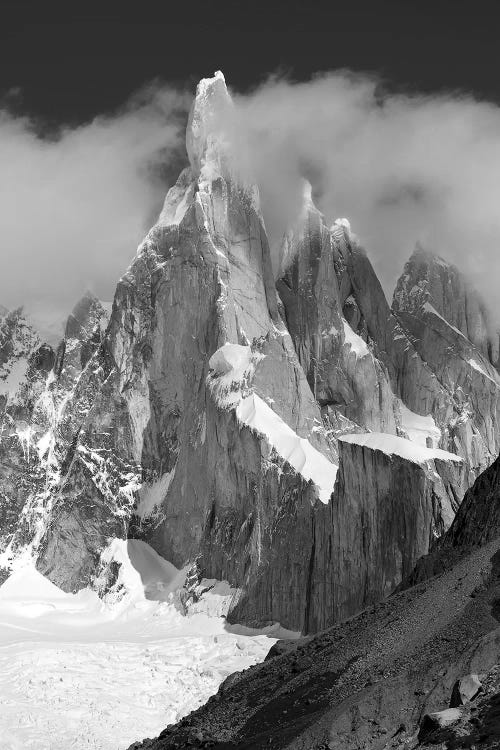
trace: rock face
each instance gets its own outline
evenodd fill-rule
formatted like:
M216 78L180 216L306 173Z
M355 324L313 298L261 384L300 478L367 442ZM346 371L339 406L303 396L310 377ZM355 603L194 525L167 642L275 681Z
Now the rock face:
M457 554L444 560L440 575L395 595L313 638L303 638L284 649L278 647L266 662L229 678L207 704L162 733L157 739L134 745L143 750L169 750L186 747L247 748L355 750L397 750L423 748L499 747L500 723L498 719L500 638L498 605L500 590L500 530L497 520L500 497L499 467L491 467L477 480L453 525L438 544L441 549L453 546ZM462 529L462 539L458 539L455 527Z
M110 318L99 301L86 294L68 320L63 341L55 351L39 340L17 311L1 319L0 379L7 394L0 449L4 520L0 563L6 575L22 556L33 556L39 569L67 592L91 585L103 592L116 581L117 564L108 554L113 538L141 538L177 567L191 566L191 577L225 578L236 590L229 618L255 625L274 620L298 631L315 632L379 600L397 586L449 525L467 487L490 458L497 439L497 374L487 362L487 377L471 365L462 374L461 353L450 357L449 346L431 358L426 349L429 332L423 322L418 334L400 305L391 312L369 260L343 219L328 228L306 190L303 209L280 247L281 265L275 278L257 189L234 172L228 146L219 134L219 123L232 105L221 73L199 85L186 133L189 164L168 194L162 211L117 287ZM458 388L450 382L454 373L461 373Z
M460 495L460 462L453 468L448 459L440 460L439 452L422 448L423 456L411 458L405 452L405 439L371 433L365 436L348 435L338 443L341 447L339 476L333 503L335 507L333 525L335 530L332 547L334 577L338 592L335 603L335 620L340 620L389 595L401 581L411 573L416 561L451 524L456 508L453 498ZM383 450L384 442L389 442L389 449Z

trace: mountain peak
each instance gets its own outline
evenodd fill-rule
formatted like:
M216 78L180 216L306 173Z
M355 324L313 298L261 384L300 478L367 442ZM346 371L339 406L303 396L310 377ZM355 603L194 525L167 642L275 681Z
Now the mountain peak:
M419 242L417 242L408 262L411 263L418 263L430 267L434 266L447 267L451 269L455 268L451 263L441 256L425 247Z
M197 86L196 95L189 116L186 134L186 147L191 166L195 173L199 173L207 162L219 164L224 150L224 142L222 130L232 103L222 72L217 70L212 78L202 79Z

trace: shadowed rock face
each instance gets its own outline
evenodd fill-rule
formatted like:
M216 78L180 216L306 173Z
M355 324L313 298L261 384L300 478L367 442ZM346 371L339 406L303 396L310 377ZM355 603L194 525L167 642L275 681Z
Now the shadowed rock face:
M443 549L450 547L457 548L482 545L497 537L500 532L500 456L476 481L465 495L463 504L442 544Z
M388 596L412 570L415 563L447 529L454 515L453 495L446 483L446 475L450 468L448 462L436 460L421 464L413 463L402 458L341 440L339 477L334 500L335 511L333 519L334 534L333 545L335 580L331 583L337 590L334 621L342 619ZM449 475L456 484L457 494L460 494L460 468L454 468Z
M190 163L167 196L161 213L117 287L109 322L103 306L89 293L78 303L68 321L63 342L51 356L42 355L37 335L13 319L0 342L0 382L6 382L14 364L36 352L40 366L6 396L7 409L3 418L7 437L0 442L4 522L0 563L7 572L21 554L32 554L39 569L66 591L112 579L105 552L113 538L139 537L178 567L192 565L194 575L228 580L236 590L229 617L252 625L275 620L295 630L315 632L379 600L409 574L415 562L448 527L464 492L494 443L493 390L484 398L482 377L469 383L466 400L434 373L432 361L423 358L413 333L391 312L370 263L344 220L329 228L306 194L303 210L282 244L282 270L275 279L257 189L232 173L230 152L217 136L218 109L232 107L222 76L201 82L186 134ZM420 458L339 439L349 433L362 435L372 430L419 449ZM422 414L434 437L411 429ZM469 414L463 403L480 407L483 421ZM438 445L454 455L433 454ZM427 438L433 446L421 457ZM14 351L13 342L27 340Z

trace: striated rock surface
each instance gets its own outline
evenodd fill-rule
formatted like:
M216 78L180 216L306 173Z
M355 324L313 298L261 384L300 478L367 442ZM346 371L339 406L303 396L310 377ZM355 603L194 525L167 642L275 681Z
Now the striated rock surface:
M401 438L373 433L362 435L346 435L341 440L339 479L334 498L333 535L332 553L335 576L334 586L337 590L335 605L335 619L342 619L388 596L412 570L415 563L451 525L458 505L456 498L462 495L461 473L462 463L457 461L452 467L447 453L421 447L419 454L411 446L411 452L407 450L408 441Z

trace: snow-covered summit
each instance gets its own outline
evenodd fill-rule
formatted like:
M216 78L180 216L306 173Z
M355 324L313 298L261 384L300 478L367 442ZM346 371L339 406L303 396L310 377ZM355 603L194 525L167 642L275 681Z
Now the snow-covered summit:
M213 182L221 178L229 185L237 186L243 189L250 204L261 220L259 192L251 177L243 171L235 155L236 151L232 136L234 123L233 115L235 110L222 73L218 70L212 78L202 79L198 84L195 97L192 104L186 129L186 148L190 165L182 171L177 181L167 193L157 225L162 226L179 225L190 208L197 204L198 216L206 226L210 225L207 215L210 211L212 188ZM199 200L202 194L206 197ZM144 249L142 244L138 250Z

